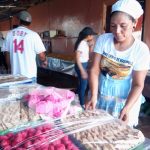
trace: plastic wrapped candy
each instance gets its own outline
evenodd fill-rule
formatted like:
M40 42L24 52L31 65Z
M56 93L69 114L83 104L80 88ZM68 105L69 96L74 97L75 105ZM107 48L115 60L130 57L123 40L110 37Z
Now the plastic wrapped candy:
M51 117L61 117L68 109L70 105L71 101L73 101L75 97L75 94L69 90L65 89L61 89L52 87L47 87L49 88L43 88L35 90L28 95L25 96L25 100L28 102L28 106L36 111L36 113L40 114L44 114Z
M48 150L79 150L72 142L67 135L64 134L60 129L53 127L54 126L48 123L44 123L44 124L35 127L25 128L25 129L15 133L16 132L10 132L4 135L0 135L0 149L9 150L19 149L26 150L24 149L41 150L41 149Z

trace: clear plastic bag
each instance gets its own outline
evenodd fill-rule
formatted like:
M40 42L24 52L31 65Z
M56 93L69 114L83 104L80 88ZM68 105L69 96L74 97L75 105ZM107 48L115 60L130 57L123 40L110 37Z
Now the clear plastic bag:
M32 83L28 84L22 84L12 85L4 87L0 87L0 102L10 101L18 99L20 99L25 95L42 86L40 85L35 83Z
M42 118L31 109L22 102L22 100L18 100L12 99L8 101L0 102L0 131L4 131L17 126L25 124L29 122L36 121L41 119Z
M143 143L145 138L141 131L132 128L126 125L120 120L116 119L103 110L97 110L93 111L84 111L79 113L75 115L70 115L65 118L63 118L61 123L58 125L61 125L66 133L71 136L72 140L78 145L79 149L86 150L99 150L103 149L116 150L116 149L123 150L130 150L136 148L139 144Z

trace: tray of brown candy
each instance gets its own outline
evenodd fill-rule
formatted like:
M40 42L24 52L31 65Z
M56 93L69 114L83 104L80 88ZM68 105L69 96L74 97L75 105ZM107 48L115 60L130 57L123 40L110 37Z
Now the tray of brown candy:
M90 111L86 111L76 115L72 116L68 116L62 120L62 125L65 131L72 139L80 149L85 150L104 150L102 149L109 150L130 150L135 148L140 145L144 141L144 137L141 131L132 128L126 125L121 121L117 119L114 118L105 112L105 111L100 110L98 111L93 111L95 112Z
M8 101L0 102L0 131L4 131L19 126L26 124L30 122L35 122L33 121L41 120L41 119L40 115L37 114L32 110L25 105L24 104L21 100L10 100L12 101Z

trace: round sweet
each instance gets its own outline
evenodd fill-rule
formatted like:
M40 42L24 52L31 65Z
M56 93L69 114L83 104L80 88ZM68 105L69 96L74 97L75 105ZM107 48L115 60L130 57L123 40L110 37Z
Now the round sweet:
M55 146L55 150L66 150L65 145L63 144L59 144ZM68 148L68 150L69 150L69 149Z

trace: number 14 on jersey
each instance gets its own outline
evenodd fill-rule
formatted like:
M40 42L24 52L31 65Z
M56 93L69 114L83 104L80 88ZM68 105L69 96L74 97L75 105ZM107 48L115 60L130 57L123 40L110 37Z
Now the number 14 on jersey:
M22 53L23 53L24 49L24 40L19 41L21 40L17 41L17 39L16 39L13 41L14 51L16 54L18 50L19 51Z

